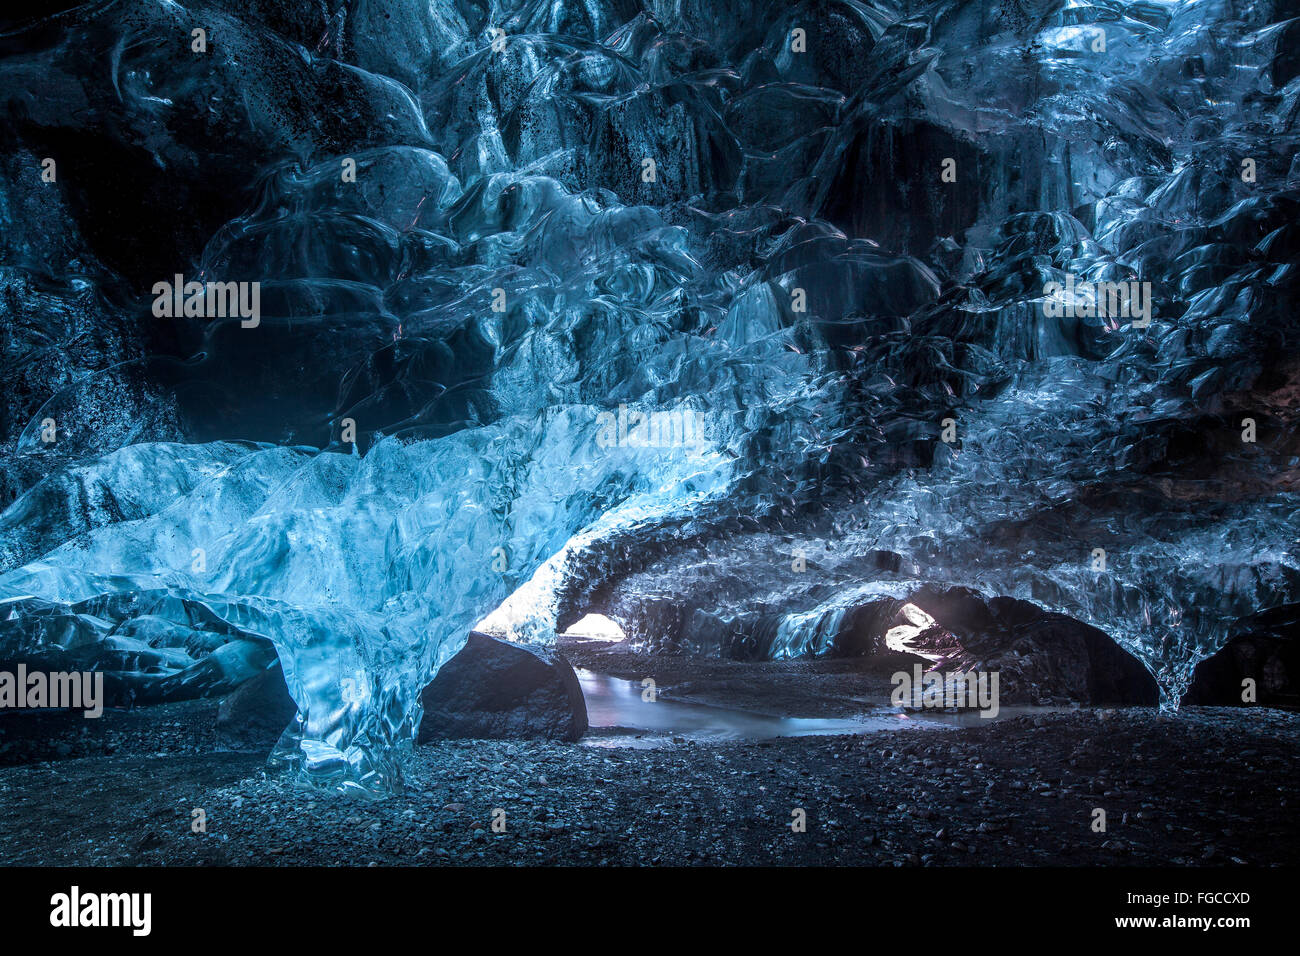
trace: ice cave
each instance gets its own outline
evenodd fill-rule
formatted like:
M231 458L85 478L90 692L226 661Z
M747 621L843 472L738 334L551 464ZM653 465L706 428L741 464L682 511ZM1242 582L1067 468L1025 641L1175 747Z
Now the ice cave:
M274 671L293 701L266 758L298 785L381 798L401 792L435 679L476 633L550 654L559 634L605 637L611 655L693 655L768 668L896 652L955 670L1000 668L1005 705L1137 703L1176 715L1200 666L1241 640L1267 640L1294 669L1300 589L1300 8L1294 0L307 0L106 1L19 6L0 21L0 664L102 674L111 710L223 697ZM1260 693L1296 705L1296 671L1261 670Z

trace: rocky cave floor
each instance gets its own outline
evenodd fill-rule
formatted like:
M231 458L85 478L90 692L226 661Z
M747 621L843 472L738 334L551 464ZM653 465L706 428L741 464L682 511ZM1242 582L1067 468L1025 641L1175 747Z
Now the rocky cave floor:
M12 715L0 720L0 861L8 865L838 865L1285 865L1300 862L1293 818L1299 788L1300 714L1265 708L1188 708L1172 719L1149 709L1091 709L1013 716L972 727L880 731L863 735L703 743L677 737L654 749L600 746L600 731L578 744L513 741L450 741L418 746L405 764L408 792L374 803L300 789L265 772L265 749L230 743L215 730L216 701L192 701L84 719L62 715ZM843 661L742 664L569 645L573 664L633 679L653 675L662 695L797 716L850 714L888 682L881 670ZM206 833L191 832L192 809L206 811ZM1106 810L1107 832L1092 831L1094 807ZM795 808L806 810L807 832L791 830ZM505 833L491 829L495 809L505 810Z

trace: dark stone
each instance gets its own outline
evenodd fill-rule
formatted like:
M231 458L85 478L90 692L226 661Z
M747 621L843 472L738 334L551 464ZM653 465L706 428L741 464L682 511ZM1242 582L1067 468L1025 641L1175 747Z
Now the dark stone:
M987 630L959 636L966 656L983 662L983 670L999 669L1002 699L1007 703L1071 702L1096 705L1158 705L1160 688L1151 672L1137 659L1100 630L1068 616L1045 611L1028 602L1000 597L988 602L993 619Z
M471 632L464 648L441 668L431 683L422 691L423 717L416 742L442 738L543 738L576 741L588 729L587 711L579 682L569 662L558 652L510 643L478 632Z
M216 725L219 732L228 737L259 743L274 743L297 715L297 706L290 695L279 662L247 681L220 701Z
M999 697L1003 704L1075 703L1097 705L1158 705L1159 689L1155 678L1143 664L1103 632L1066 615L1046 611L1032 603L1002 596L986 601L976 592L965 588L929 587L912 594L906 603L913 603L935 619L937 624L909 640L910 649L934 661L930 668L946 673L974 669L999 672ZM888 614L889 604L878 602L861 610L869 613L850 613L836 641L836 654L849 656L882 651L885 631L905 621L901 614Z
M1242 680L1252 678L1256 685L1256 704L1267 706L1300 707L1300 640L1300 605L1292 604L1268 610L1242 621L1238 631L1220 650L1197 665L1191 684L1181 703L1188 705L1244 706Z

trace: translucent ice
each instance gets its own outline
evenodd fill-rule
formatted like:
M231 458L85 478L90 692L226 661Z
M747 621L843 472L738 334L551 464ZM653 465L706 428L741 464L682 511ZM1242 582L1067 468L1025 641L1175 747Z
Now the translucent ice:
M128 702L225 691L278 656L301 712L275 754L305 781L378 793L397 785L425 683L483 619L520 640L541 641L589 610L604 610L634 640L758 657L825 653L851 609L937 583L1021 598L1095 624L1141 658L1174 706L1193 668L1244 615L1300 599L1300 351L1297 25L1279 5L1190 2L976 4L900 2L476 3L416 0L339 7L275 0L202 12L210 46L191 48L197 13L180 4L93 4L0 32L0 98L6 112L0 204L0 305L7 390L0 414L0 658L79 662L106 670ZM151 288L174 277L260 283L261 318L154 318ZM1087 298L1091 283L1117 283L1150 297L1150 325Z

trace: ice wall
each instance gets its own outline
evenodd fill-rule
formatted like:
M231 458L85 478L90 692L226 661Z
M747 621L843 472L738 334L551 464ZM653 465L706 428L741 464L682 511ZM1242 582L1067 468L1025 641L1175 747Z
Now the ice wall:
M490 611L526 640L549 640L566 601L614 592L626 631L724 632L754 613L776 621L761 652L784 656L823 651L848 606L936 582L1020 597L1100 626L1140 656L1175 703L1193 667L1242 615L1298 599L1298 305L1297 12L1283 3L1013 3L683 2L491 3L251 0L191 5L114 0L0 31L3 170L0 299L6 381L0 483L0 656L104 667L126 701L222 692L279 655L301 715L276 752L305 781L375 792L397 785L422 686ZM259 283L258 318L155 315L154 285L184 280ZM1087 307L1087 283L1123 282L1143 316Z

